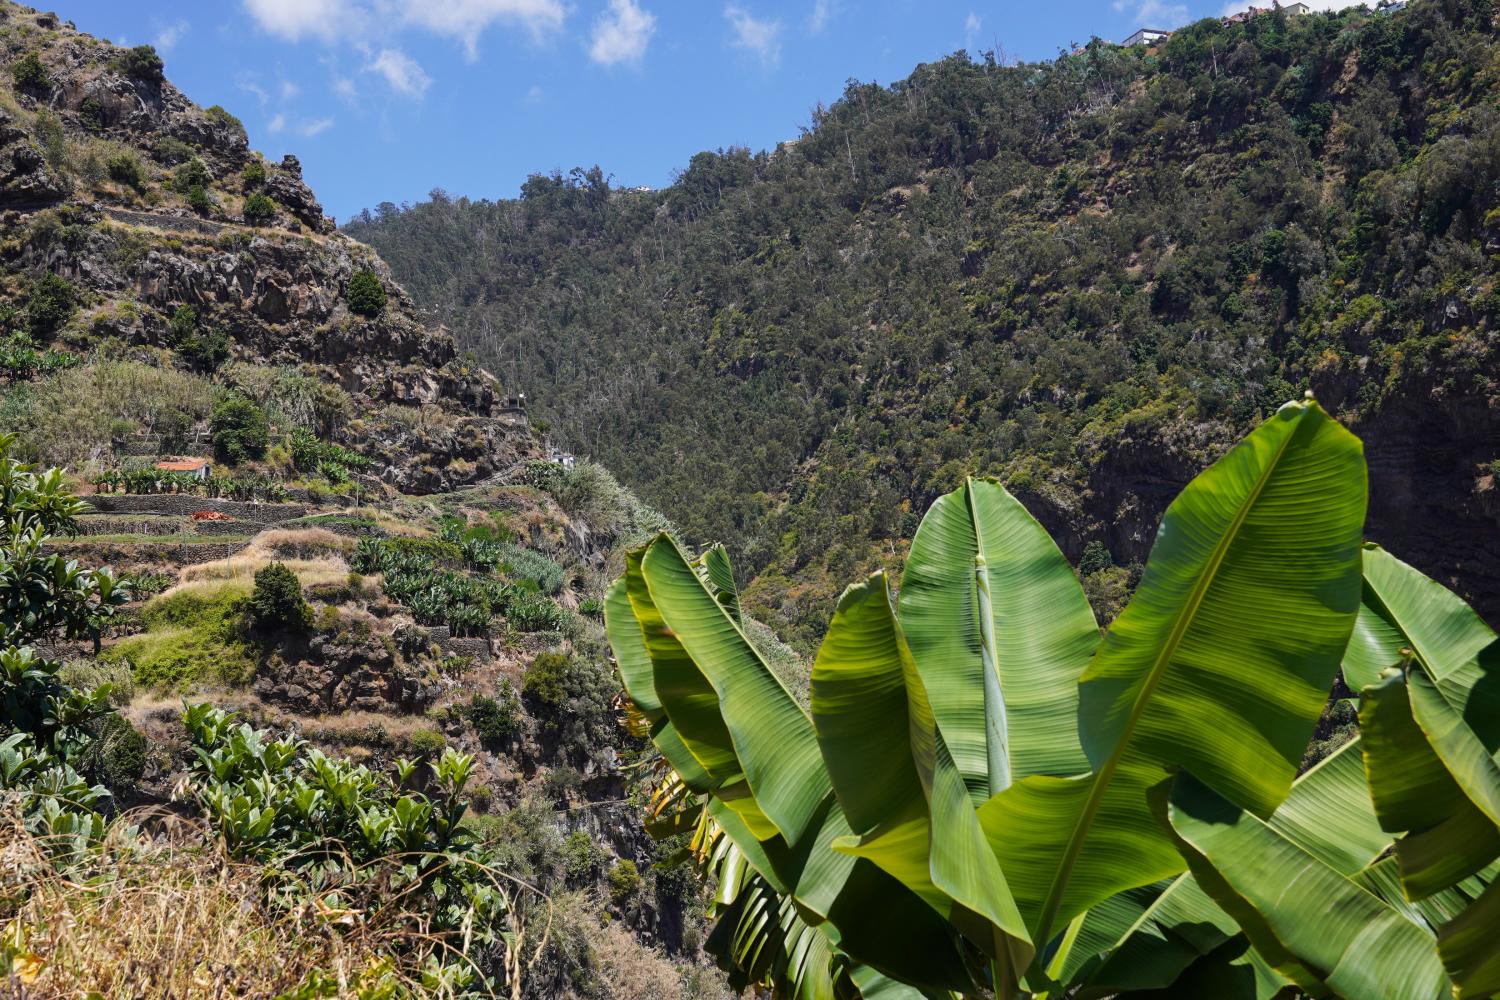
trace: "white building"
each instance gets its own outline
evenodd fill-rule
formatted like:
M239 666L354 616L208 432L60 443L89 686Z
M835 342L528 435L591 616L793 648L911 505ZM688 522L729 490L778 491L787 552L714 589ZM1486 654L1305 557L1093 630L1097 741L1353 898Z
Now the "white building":
M1145 28L1141 28L1131 35L1121 44L1125 47L1131 47L1139 45L1153 45L1170 37L1171 32L1165 30Z

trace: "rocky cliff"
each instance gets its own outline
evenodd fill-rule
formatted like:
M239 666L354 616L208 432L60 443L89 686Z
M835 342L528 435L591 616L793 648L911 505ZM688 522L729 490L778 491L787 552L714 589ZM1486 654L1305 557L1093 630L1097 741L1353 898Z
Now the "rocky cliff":
M375 459L381 479L404 492L434 492L482 479L537 451L523 419L504 410L500 387L492 376L460 357L449 334L418 322L410 301L373 250L337 232L305 182L296 156L271 163L250 149L243 125L223 108L200 109L162 76L160 60L147 48L126 50L91 36L50 14L0 3L0 58L11 68L12 88L0 90L0 263L11 316L47 346L75 352L105 350L193 373L236 361L298 369L349 394L349 419L330 431L343 442ZM52 319L34 316L28 299L39 275L62 277L69 308ZM362 272L379 281L384 304L350 308L349 283ZM219 355L204 363L203 334L222 339Z

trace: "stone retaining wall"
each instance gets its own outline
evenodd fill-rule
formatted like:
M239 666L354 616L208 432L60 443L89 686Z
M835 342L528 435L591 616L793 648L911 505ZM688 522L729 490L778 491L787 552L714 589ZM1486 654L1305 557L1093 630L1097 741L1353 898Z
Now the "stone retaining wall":
M488 663L494 660L489 638L485 637L454 637L447 626L430 626L427 630L430 641L439 647L445 654L469 657L478 663Z
M95 494L84 498L96 512L106 514L158 514L188 516L197 511L218 511L238 520L260 525L271 524L306 516L308 509L305 505L295 504L260 503L209 498L183 494L138 495L134 494Z
M149 560L183 566L215 561L229 558L246 546L243 540L219 543L166 543L144 542L135 543L93 542L83 539L67 541L45 543L45 549L65 552L86 547L90 561L106 565L119 561L138 563L143 559L142 547L149 552Z

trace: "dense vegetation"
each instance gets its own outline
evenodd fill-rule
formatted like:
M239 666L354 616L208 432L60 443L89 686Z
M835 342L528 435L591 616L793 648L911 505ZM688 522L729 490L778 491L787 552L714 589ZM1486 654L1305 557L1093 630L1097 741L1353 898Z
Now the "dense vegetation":
M845 591L815 661L809 715L749 643L723 548L693 559L667 534L634 551L608 599L609 630L623 681L664 760L659 829L695 828L701 863L719 876L720 925L709 941L749 981L769 981L783 996L911 997L955 992L1003 997L1326 996L1352 1000L1486 998L1500 991L1500 764L1500 716L1494 696L1500 640L1465 603L1375 545L1361 545L1368 485L1361 443L1311 402L1288 404L1190 484L1169 507L1136 594L1102 636L1078 580L1042 527L996 481L970 479L934 504L916 532L896 597L883 571ZM1358 729L1304 757L1338 677L1358 694Z
M619 191L599 168L529 179L517 200L471 201L436 192L429 202L362 215L347 230L378 248L406 287L529 401L564 443L612 468L695 539L725 541L746 578L760 577L745 599L811 645L842 583L858 569L894 561L928 503L972 473L998 474L1056 533L1070 559L1094 540L1116 564L1089 588L1104 610L1115 605L1172 489L1282 400L1307 387L1356 427L1388 411L1433 424L1444 444L1374 463L1376 475L1411 460L1421 496L1443 495L1457 512L1498 458L1485 420L1495 395L1497 188L1496 36L1490 0L1419 0L1402 13L1366 11L1194 23L1155 51L1096 43L1051 62L1015 65L960 54L923 67L891 87L855 83L795 141L767 154L738 149L699 153L665 191ZM1439 542L1447 518L1432 517L1411 557L1453 580L1484 520ZM1495 587L1458 574L1457 583L1492 606ZM1377 530L1408 518L1384 509Z

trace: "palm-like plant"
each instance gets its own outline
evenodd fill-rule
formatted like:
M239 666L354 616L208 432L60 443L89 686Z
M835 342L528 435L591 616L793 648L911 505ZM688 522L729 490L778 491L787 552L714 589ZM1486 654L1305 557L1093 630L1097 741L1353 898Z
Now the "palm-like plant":
M1492 745L1452 724L1454 715L1485 710L1469 648L1441 629L1432 638L1436 667L1383 678L1365 700L1371 713L1405 688L1418 726L1435 689L1449 708L1426 745L1453 778L1433 813L1419 777L1390 778L1372 806L1358 758L1363 751L1377 787L1380 742L1344 749L1298 780L1297 770L1358 617L1360 636L1348 658L1371 670L1415 659L1398 652L1414 620L1361 592L1365 476L1361 445L1310 401L1290 404L1189 485L1168 510L1137 593L1102 638L1074 574L1045 532L996 482L974 479L933 505L915 536L896 603L883 573L844 593L813 668L810 715L803 711L744 636L727 559L719 548L694 561L664 535L632 554L605 613L624 683L667 762L748 866L827 939L832 962L868 973L858 987L867 997L902 984L926 996L993 988L998 995L1105 996L1195 982L1240 985L1248 996L1271 996L1289 982L1314 995L1385 996L1375 984L1404 983L1400 996L1437 996L1450 977L1475 997L1495 972L1493 948L1481 931L1495 903L1482 870L1500 851L1476 845L1461 866L1431 860L1466 831L1495 840ZM1391 894L1414 860L1394 874L1382 858L1394 831L1411 831L1405 856L1426 861L1424 891L1445 891L1441 906L1474 902L1433 938L1429 918ZM776 978L789 994L837 996L790 974ZM1308 876L1309 892L1283 892L1291 875ZM1335 900L1338 919L1317 920L1316 907ZM1352 684L1373 679L1346 665Z

